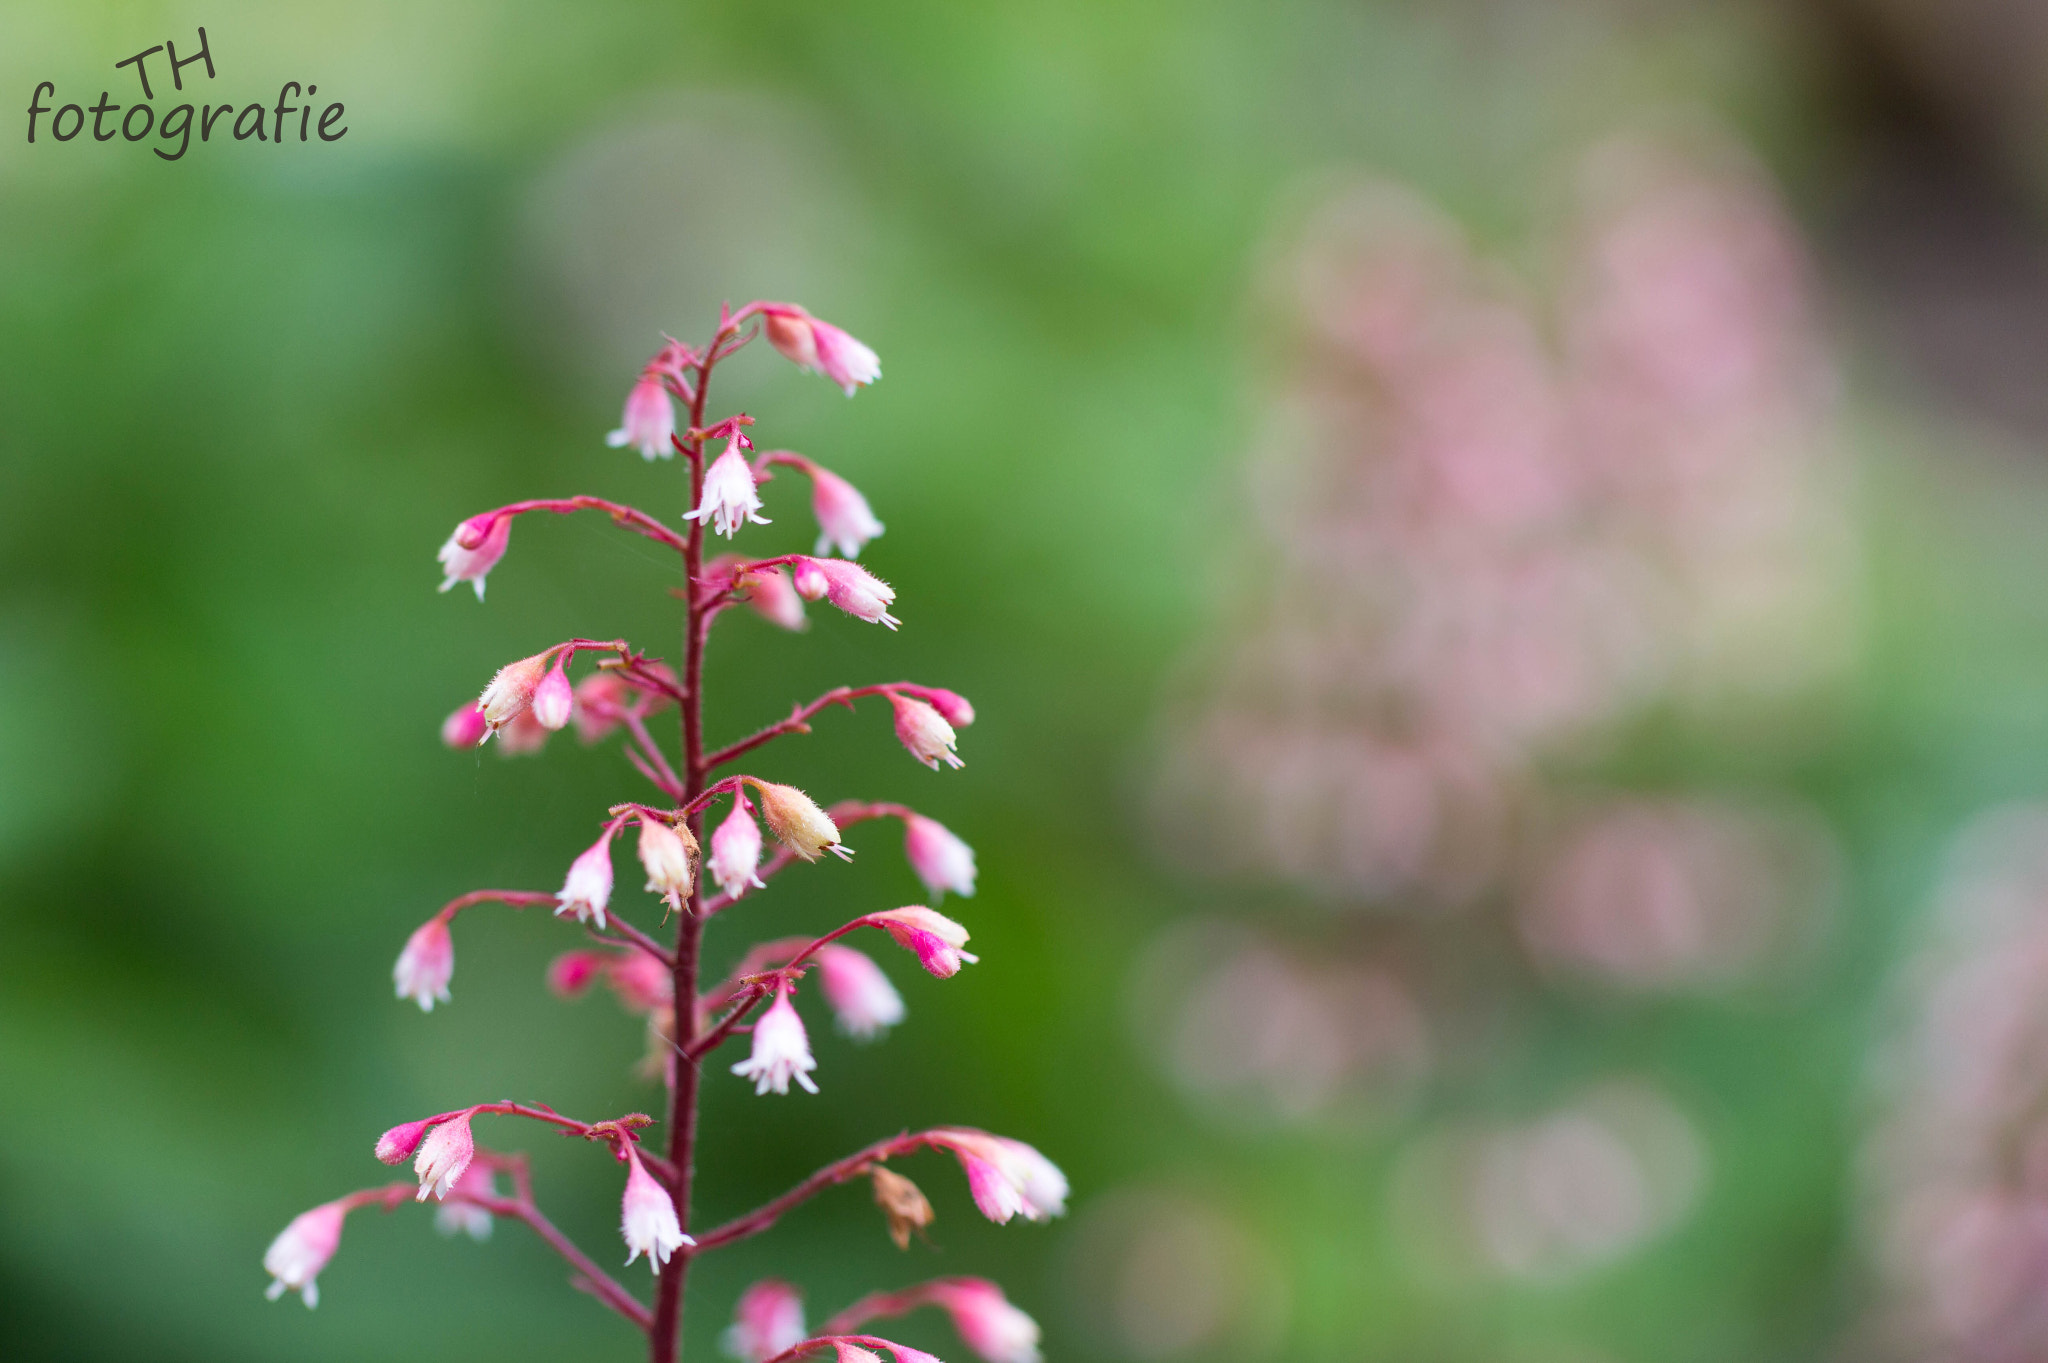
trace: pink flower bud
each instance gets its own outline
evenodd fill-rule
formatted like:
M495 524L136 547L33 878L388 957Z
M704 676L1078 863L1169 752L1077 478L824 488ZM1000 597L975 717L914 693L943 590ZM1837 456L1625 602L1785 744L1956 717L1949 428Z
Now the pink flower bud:
M972 726L975 718L974 708L964 696L943 688L904 683L896 687L899 691L919 697L931 705L956 729Z
M685 514L685 519L699 520L720 534L731 538L742 523L770 524L769 520L758 514L762 504L757 492L754 472L742 449L741 436L735 432L724 451L713 463L704 476L701 500L697 508Z
M778 1279L767 1279L755 1283L745 1290L736 1306L734 1321L722 1340L727 1352L744 1363L763 1363L795 1346L807 1337L801 1293L790 1284Z
M799 631L807 626L803 602L780 567L740 574L735 585L744 592L748 605L765 619L786 630Z
M637 850L639 858L649 877L645 889L657 893L672 910L681 910L694 889L694 862L698 848L686 825L673 826L642 816Z
M649 372L643 374L630 391L624 406L621 427L607 434L606 441L610 447L634 446L648 460L673 457L671 438L675 430L675 417L668 393L657 374Z
M585 949L566 952L558 956L551 962L546 975L547 988L559 997L570 1000L584 993L603 970L609 961L608 953Z
M545 673L552 650L504 665L495 675L477 702L488 727L487 738L530 707L537 689Z
M801 368L821 372L850 396L861 386L872 383L882 375L876 352L840 329L815 318L796 305L778 304L763 308L766 334L773 347Z
M1039 1363L1040 1328L1031 1317L1008 1301L998 1285L982 1278L944 1279L930 1285L930 1295L951 1315L956 1331L972 1350L990 1363Z
M834 546L844 558L855 559L866 544L883 533L884 527L875 517L864 496L851 484L830 471L815 464L807 464L813 484L813 510L820 532L814 553L822 555Z
M631 699L631 687L613 671L599 670L588 675L574 687L572 717L579 739L586 744L600 741L618 728Z
M735 801L733 810L714 832L711 841L710 871L722 890L736 900L750 888L766 888L757 873L763 844L760 830L742 798Z
M381 1162L388 1165L396 1165L403 1162L414 1154L430 1123L427 1118L392 1127L380 1136L375 1148L375 1157Z
M347 1209L345 1199L321 1205L300 1214L275 1238L264 1255L263 1266L273 1279L265 1294L269 1300L278 1300L287 1289L298 1291L308 1309L317 1306L319 1296L316 1280L337 1249Z
M462 522L438 552L437 557L444 567L444 580L438 590L444 593L458 582L472 582L479 602L484 598L486 577L507 549L513 516L486 514Z
M397 997L414 999L423 1011L430 1012L436 1001L447 1002L450 997L448 987L454 964L452 938L446 922L437 915L419 927L408 939L394 967L393 973Z
M614 881L610 852L610 842L617 827L609 824L597 841L576 858L567 874L563 888L557 895L556 916L573 914L579 922L593 920L601 931L606 925L606 912Z
M973 849L938 822L920 815L910 814L905 817L905 855L914 872L927 888L936 903L948 891L964 897L972 897L975 889L976 867Z
M1028 1144L967 1128L946 1128L933 1132L934 1142L953 1151L964 1169L977 1207L990 1219L1001 1225L1017 1214L1035 1222L1063 1214L1069 1189L1064 1173Z
M477 1242L489 1240L494 1228L494 1219L491 1213L468 1199L477 1198L496 1198L496 1172L481 1162L473 1162L456 1182L435 1212L435 1228L446 1237L464 1233Z
M559 731L569 723L574 709L574 690L567 677L563 662L558 657L553 667L547 672L534 691L531 705L533 716L542 727L550 731Z
M787 985L778 990L774 1004L755 1021L752 1036L752 1050L749 1058L732 1066L732 1073L755 1081L757 1097L771 1090L786 1095L791 1078L813 1095L819 1091L808 1075L816 1067L802 1022L790 1000Z
M673 999L673 978L668 967L644 951L635 948L611 954L606 963L605 980L624 1007L635 1015L645 1015L669 1006Z
M626 1148L629 1171L622 1199L622 1235L629 1250L628 1266L644 1253L648 1257L651 1270L657 1274L677 1249L696 1242L682 1232L674 1204L668 1192L645 1170L634 1146L628 1142Z
M969 939L968 930L953 920L924 906L911 906L866 916L866 921L885 929L898 944L916 953L922 966L937 977L947 978L957 973L963 963L978 963L978 957L961 949Z
M892 691L888 697L894 709L896 735L911 755L935 771L942 761L955 770L965 765L954 751L956 736L954 729L934 707L921 700L901 696Z
M799 594L812 601L824 595L834 605L857 618L896 629L901 622L889 614L887 608L895 599L896 591L855 563L845 560L801 557L794 567L794 583Z
M441 728L441 740L446 746L456 749L477 747L489 733L489 726L482 711L475 702L467 702L449 715Z
M855 1040L870 1041L903 1020L906 1007L897 991L872 959L859 950L834 943L826 945L818 953L821 992L834 1011L840 1029Z
M475 1152L470 1112L463 1112L433 1128L419 1144L413 1170L421 1183L415 1200L424 1202L430 1194L438 1198L444 1197L470 1164Z
M839 830L830 817L801 791L793 787L755 780L762 816L778 840L798 857L808 862L815 862L823 851L830 851L844 860L851 860L852 852L841 844Z
M544 749L551 732L540 724L529 707L515 715L500 731L499 750L502 757L514 757L534 754Z

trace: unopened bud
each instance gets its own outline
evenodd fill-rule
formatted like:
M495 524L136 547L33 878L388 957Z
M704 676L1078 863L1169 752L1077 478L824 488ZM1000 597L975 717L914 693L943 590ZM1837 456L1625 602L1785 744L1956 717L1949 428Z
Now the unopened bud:
M801 791L793 787L755 780L761 813L776 838L803 860L816 861L821 853L828 850L844 859L851 860L851 852L841 844L839 830L830 817Z
M934 1219L933 1209L919 1188L909 1179L878 1165L871 1170L876 1202L887 1218L890 1236L900 1250L907 1250L912 1233L922 1234Z
M559 731L569 723L574 709L574 689L568 679L562 662L558 659L535 689L532 701L533 716L542 726L551 731Z

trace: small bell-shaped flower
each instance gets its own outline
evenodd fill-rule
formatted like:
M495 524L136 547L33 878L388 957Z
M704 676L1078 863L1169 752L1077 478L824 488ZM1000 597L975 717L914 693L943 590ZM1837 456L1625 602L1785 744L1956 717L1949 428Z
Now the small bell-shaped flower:
M795 1346L807 1337L801 1293L791 1284L778 1279L765 1279L749 1286L737 1302L733 1323L722 1340L726 1352L743 1363L763 1363Z
M832 604L858 618L894 629L902 622L889 614L887 608L895 599L895 590L856 563L844 560L799 556L793 566L793 583L798 593L807 600L829 599Z
M957 736L953 728L936 708L921 700L903 696L892 691L887 694L894 710L896 735L912 756L935 771L941 762L957 770L964 765L954 750Z
M274 1302L288 1289L298 1291L308 1309L318 1306L317 1277L336 1252L348 1206L346 1198L315 1207L297 1216L273 1241L263 1257L263 1268L273 1276L265 1295Z
M637 849L639 858L648 875L646 889L659 895L671 910L680 911L694 890L694 863L699 847L685 824L672 825L642 815Z
M644 1253L648 1257L651 1270L658 1274L677 1248L695 1244L695 1240L682 1232L673 1201L668 1192L644 1168L634 1145L626 1143L626 1153L629 1170L622 1201L622 1235L629 1250L628 1266Z
M489 726L480 707L474 702L467 702L450 714L441 728L441 740L445 746L456 749L477 747L489 733Z
M864 496L849 482L821 466L807 462L806 467L813 484L813 510L820 532L814 552L821 556L834 547L844 558L855 559L867 543L883 533L884 527L874 515Z
M675 416L669 395L658 373L650 366L630 391L624 406L621 427L607 434L606 443L614 448L632 445L647 461L670 458L673 454L672 437L675 431Z
M552 650L506 664L496 673L477 703L487 725L486 739L530 708L536 691L546 672Z
M421 1182L415 1200L424 1202L430 1195L443 1199L469 1165L475 1154L470 1112L465 1111L434 1127L419 1144L413 1169Z
M925 686L909 683L900 683L895 689L920 698L937 710L946 721L957 729L971 726L975 719L974 706L963 696L945 688Z
M444 580L438 590L445 593L459 582L471 582L479 601L484 600L486 576L507 550L513 516L488 513L462 522L438 552L437 557L444 567Z
M970 898L975 892L976 871L975 856L972 848L937 821L917 814L905 816L905 855L914 872L927 888L936 903L947 891Z
M808 862L815 862L823 852L829 851L844 860L851 860L852 852L843 846L837 826L827 814L803 792L793 787L751 778L757 790L762 816L778 840L798 857Z
M743 796L735 799L734 809L714 832L711 839L710 872L723 892L735 899L741 897L748 888L765 888L765 883L757 876L762 847L761 833Z
M820 968L820 989L844 1033L858 1041L870 1041L903 1020L906 1010L900 995L877 964L862 951L831 942L819 950L817 958Z
M735 431L723 452L705 473L700 504L685 515L684 519L699 520L719 534L731 537L743 523L770 524L769 520L759 514L762 503L757 491L754 472L743 451L745 438Z
M748 605L763 618L785 630L800 631L807 627L803 598L797 594L788 577L779 566L740 574L735 584L744 594Z
M772 1091L785 1095L792 1079L813 1095L819 1091L809 1075L816 1066L801 1019L791 1003L787 984L778 989L775 1003L755 1021L752 1034L752 1050L749 1058L731 1066L733 1074L754 1080L757 1096Z
M985 1279L955 1278L930 1284L931 1297L948 1312L962 1341L989 1363L1039 1363L1040 1328L1030 1316L1009 1302L998 1285Z
M978 957L961 949L969 939L969 933L961 924L927 907L910 906L868 915L865 921L885 929L898 944L914 952L926 970L941 979L958 973L962 963L978 963Z
M881 378L880 362L874 351L841 329L821 321L794 304L771 304L763 308L766 336L777 351L803 369L819 371L851 397L858 388Z
M618 728L631 703L632 693L630 686L614 672L600 669L588 675L574 687L572 717L579 739L586 744L598 742Z
M1001 1224L1020 1214L1030 1221L1043 1221L1064 1213L1069 1186L1063 1173L1029 1144L971 1129L947 1128L932 1132L934 1142L952 1151L960 1161L976 1205L991 1220Z
M574 712L575 692L567 676L563 661L559 656L534 690L531 706L534 718L542 727L552 732L561 730L568 724Z
M435 1003L450 1001L449 985L454 965L452 938L446 921L437 915L418 928L408 939L394 967L393 974L397 997L414 999L423 1011L432 1011Z
M601 931L606 925L606 913L614 882L609 844L619 825L615 823L607 826L597 841L574 860L566 876L563 888L557 895L556 916L572 915L580 922L593 920Z

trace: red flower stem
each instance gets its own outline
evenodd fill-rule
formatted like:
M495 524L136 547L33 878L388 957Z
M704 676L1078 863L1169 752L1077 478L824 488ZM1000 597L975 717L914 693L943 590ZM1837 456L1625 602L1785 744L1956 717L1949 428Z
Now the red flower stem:
M766 1363L787 1363L808 1353L832 1346L841 1341L867 1346L881 1347L894 1353L898 1346L892 1341L880 1337L856 1334L841 1334L837 1335L821 1335L803 1341L766 1361Z
M703 1056L722 1044L770 991L767 985L757 982L742 987L735 995L738 1000L727 1015L682 1052L684 1060L692 1066L699 1064Z
M684 785L654 742L640 716L627 712L621 716L621 721L634 738L648 765L641 767L642 772L666 795L679 802L684 799ZM629 757L635 755L628 749Z
M709 769L724 765L782 735L809 732L808 720L829 706L840 705L853 710L852 701L857 698L888 693L895 684L877 684L858 688L838 687L809 703L794 707L789 717L708 756L705 763Z
M644 1331L649 1327L653 1316L647 1309L593 1261L549 1220L532 1201L529 1181L524 1177L523 1159L513 1174L520 1190L517 1198L502 1198L463 1194L460 1199L495 1215L512 1217L522 1221L563 1257L581 1276L578 1286Z
M535 499L509 504L496 510L494 515L517 515L532 511L544 511L565 515L580 510L597 510L607 512L620 527L632 530L687 555L689 541L673 532L657 518L637 509L595 497L581 495L562 499Z
M871 1320L901 1316L931 1303L929 1288L945 1281L937 1279L935 1283L920 1284L893 1292L875 1292L861 1298L827 1320L820 1328L827 1335L851 1332Z
M435 915L445 923L452 920L461 910L483 903L502 903L517 909L544 903L555 904L557 897L551 892L540 892L486 889L469 892L450 901Z
M904 1133L878 1142L820 1169L785 1193L756 1209L697 1236L697 1253L758 1234L771 1228L783 1214L826 1189L858 1178L876 1164L931 1144L930 1132Z
M649 936L626 921L613 914L608 917L608 925L625 941L645 952L672 970L674 963L672 954Z

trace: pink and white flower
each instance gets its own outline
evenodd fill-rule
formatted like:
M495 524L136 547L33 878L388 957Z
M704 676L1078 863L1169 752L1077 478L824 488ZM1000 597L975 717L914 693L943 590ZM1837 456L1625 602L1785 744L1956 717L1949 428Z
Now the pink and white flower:
M466 702L445 719L440 732L441 740L445 746L456 749L477 747L489 733L489 725L476 702Z
M449 986L454 963L452 937L446 921L438 915L419 927L408 939L394 967L393 973L397 998L413 998L423 1011L431 1012L436 1002L449 1002Z
M791 1002L787 985L778 990L775 1003L755 1021L752 1036L752 1051L749 1058L732 1066L732 1073L755 1081L757 1097L771 1090L786 1095L792 1078L807 1091L815 1094L819 1090L808 1074L816 1068L802 1021Z
M413 1155L434 1119L421 1119L413 1122L404 1123L389 1129L381 1135L374 1149L375 1156L379 1161L388 1165L398 1165Z
M793 567L793 581L797 592L807 600L829 599L833 605L860 619L895 629L902 622L889 614L887 608L895 599L895 590L856 563L844 560L799 556Z
M850 396L861 386L870 384L881 377L880 361L874 351L844 331L809 315L802 307L786 304L770 304L763 308L766 335L774 348L801 368L821 372Z
M437 1230L446 1237L464 1233L477 1242L488 1241L494 1228L493 1214L470 1198L497 1198L496 1172L481 1161L471 1163L450 1190L448 1197L436 1208L434 1221Z
M930 1296L950 1314L957 1332L973 1351L990 1363L1039 1363L1040 1328L1030 1316L1009 1302L998 1285L982 1278L943 1279L930 1285Z
M906 1011L902 998L874 960L856 949L833 943L821 948L817 957L820 968L820 987L843 1032L858 1041L870 1041L904 1019Z
M965 765L954 750L957 736L953 728L936 708L922 700L900 695L893 691L887 693L894 710L896 735L913 757L935 771L942 762L955 770Z
M743 451L743 437L735 432L724 451L705 473L700 503L697 508L685 514L685 519L699 520L719 534L731 538L743 523L770 524L769 520L759 514L762 503L757 491L754 472Z
M694 863L697 847L686 825L671 825L642 815L640 822L638 856L649 877L644 889L658 894L672 910L680 911L694 889Z
M927 907L909 906L903 908L867 915L866 921L887 931L899 945L914 952L925 969L937 977L948 978L958 973L962 963L978 963L978 957L962 950L970 935L961 924Z
M757 876L762 847L761 833L743 798L736 798L733 810L714 832L711 841L710 872L723 892L735 899L741 897L748 888L765 888L765 883Z
M626 1143L629 1171L622 1199L622 1234L629 1251L628 1266L644 1253L648 1257L651 1270L657 1274L676 1250L696 1242L682 1232L674 1204L669 1194L644 1168L634 1145Z
M534 690L531 706L534 718L544 728L550 731L559 731L568 724L574 712L575 692L567 677L563 661L559 656Z
M905 816L905 855L914 872L925 885L936 903L948 891L964 897L972 897L975 890L976 866L973 848L935 820L913 813Z
M444 568L444 580L438 590L445 593L458 582L471 582L479 601L484 600L486 576L507 550L513 516L486 513L461 522L438 552L437 558Z
M847 559L856 558L867 543L883 533L884 527L874 515L864 496L849 482L821 466L805 461L813 486L813 510L820 532L814 553L823 555L832 547Z
M974 708L967 698L945 688L925 686L909 683L901 683L894 688L922 699L932 706L956 729L971 726L976 718Z
M852 851L843 846L837 826L829 816L803 792L793 787L754 779L763 818L779 841L798 857L808 862L814 862L828 850L843 860L852 860Z
M807 626L803 601L780 566L739 574L735 585L742 591L749 606L763 618L786 630L799 631Z
M299 1291L308 1309L318 1306L317 1278L337 1249L348 1207L347 1198L321 1205L300 1214L274 1239L263 1257L263 1268L273 1276L265 1297L275 1302L287 1290Z
M753 1284L743 1293L736 1306L734 1322L723 1338L724 1350L744 1363L763 1363L795 1346L807 1337L802 1298L795 1286L778 1279L766 1279Z
M977 1206L990 1220L1002 1225L1018 1214L1032 1221L1043 1221L1064 1213L1069 1186L1063 1172L1028 1144L973 1129L944 1128L931 1133L935 1143L953 1151L961 1163Z
M672 437L675 431L675 415L668 393L658 374L650 371L643 374L630 391L624 406L621 427L609 433L606 438L607 445L615 448L630 445L638 449L644 459L670 458L673 454Z
M618 825L608 825L597 841L574 860L566 876L563 888L557 895L556 916L573 915L580 922L593 920L601 931L606 925L606 909L615 883L609 845Z
M470 1112L465 1111L434 1127L419 1144L413 1170L421 1182L415 1201L424 1201L431 1195L443 1199L469 1166L475 1154Z
M486 739L530 708L536 691L545 674L553 649L509 663L499 669L476 702L487 725Z

